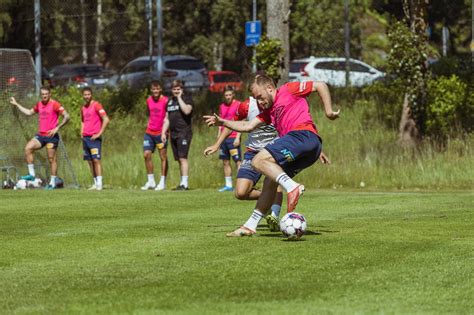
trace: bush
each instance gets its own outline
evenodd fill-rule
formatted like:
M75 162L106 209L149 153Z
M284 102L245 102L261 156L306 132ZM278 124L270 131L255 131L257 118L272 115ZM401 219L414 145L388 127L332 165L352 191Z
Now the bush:
M427 134L436 138L443 139L453 135L462 128L461 123L461 118L466 111L465 105L467 86L456 75L449 77L441 77L428 81L428 102L426 110L426 130Z

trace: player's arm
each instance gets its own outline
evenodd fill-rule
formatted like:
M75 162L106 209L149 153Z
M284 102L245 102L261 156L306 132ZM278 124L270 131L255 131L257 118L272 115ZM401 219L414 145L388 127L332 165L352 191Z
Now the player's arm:
M236 147L240 146L241 140L241 134L239 131L236 135L236 136L233 143L234 147Z
M19 104L14 97L11 97L10 99L10 103L18 108L20 111L26 115L30 116L34 114L35 113L34 109L28 109Z
M186 115L187 115L191 114L192 110L192 105L185 102L182 97L182 94L179 94L177 98L181 111Z
M170 125L168 113L167 112L163 121L162 131L161 136L162 143L165 143L167 140L167 133L169 129L169 125Z
M212 116L208 115L203 117L208 125L209 127L214 126L223 126L238 132L250 132L261 126L266 123L257 117L250 121L241 121L229 120L223 119L216 114Z
M82 120L81 119L81 122L80 135L82 139L83 137L84 124Z
M107 126L110 122L108 115L104 115L105 116L101 117L102 119L102 123L101 130L96 134L91 137L92 140L94 140L100 137L101 137Z
M61 114L62 116L62 120L60 124L55 128L49 131L48 133L48 137L51 137L55 135L59 130L60 129L69 122L70 118L69 113L68 115L67 111L63 110Z
M233 131L227 128L224 128L222 132L219 135L215 143L204 150L204 155L207 156L212 154L216 152L225 140L232 132Z
M334 120L338 118L339 118L340 112L340 110L336 111L337 112L333 111L332 107L332 103L329 89L326 83L324 82L316 81L318 82L313 82L312 92L317 91L320 96L323 103L324 108L327 119Z

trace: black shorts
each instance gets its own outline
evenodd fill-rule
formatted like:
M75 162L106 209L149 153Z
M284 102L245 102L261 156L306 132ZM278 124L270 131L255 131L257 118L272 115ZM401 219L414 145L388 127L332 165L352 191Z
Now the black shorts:
M186 132L188 133L184 133L173 135L172 133L171 137L170 142L175 160L179 160L181 158L187 159L189 151L192 138L192 132Z

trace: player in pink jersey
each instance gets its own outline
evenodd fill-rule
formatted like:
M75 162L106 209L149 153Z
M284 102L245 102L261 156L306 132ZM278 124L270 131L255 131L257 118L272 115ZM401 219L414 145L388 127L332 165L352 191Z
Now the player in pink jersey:
M94 180L94 184L88 190L102 190L103 187L101 157L102 157L102 139L101 137L110 121L102 105L93 99L92 89L89 87L82 88L82 95L85 102L81 109L81 135L83 142L83 153L84 159L88 162Z
M144 157L147 174L147 181L141 189L143 190L154 189L158 191L166 189L166 178L168 170L167 149L167 134L169 127L169 120L166 115L168 98L162 94L162 89L161 84L157 81L152 81L150 87L152 96L151 94L146 101L149 115L148 123L143 143ZM161 161L161 176L159 184L156 185L154 174L154 168L152 159L152 155L155 151L156 148L158 148Z
M64 109L59 102L51 99L51 90L47 87L41 87L40 92L41 100L32 109L28 109L22 106L12 97L9 102L16 106L23 114L30 116L36 113L39 115L39 132L25 145L25 158L28 165L28 169L29 175L22 176L22 179L29 180L35 180L34 153L46 145L48 159L51 167L51 178L47 189L53 189L56 187L57 169L57 147L59 143L59 137L58 132L69 120L69 115ZM59 115L62 115L63 119L58 126Z
M327 118L332 120L339 117L340 112L333 111L329 90L326 84L322 82L294 82L288 83L277 89L272 79L265 75L257 75L250 88L252 95L265 110L258 116L249 122L225 120L216 115L212 116L206 116L206 122L210 125L224 126L237 131L244 132L252 131L265 123L272 123L278 131L280 138L269 144L255 156L251 165L271 180L265 182L256 208L249 219L243 226L228 234L228 236L248 236L254 234L258 223L271 205L277 186L281 185L287 193L287 211L290 212L294 210L304 190L304 186L291 179L299 172L315 163L320 156L322 145L315 125L312 119L306 97L312 92L317 91L321 97Z
M236 165L237 170L239 169L241 164L240 133L232 131L224 140L220 145L220 152L219 157L223 162L225 185L218 192L233 191L232 176L232 172L230 160L232 158ZM233 119L240 104L240 102L235 99L235 93L233 87L227 85L224 90L224 96L225 102L219 106L219 116L225 119ZM219 138L225 128L221 126L218 130L217 138Z

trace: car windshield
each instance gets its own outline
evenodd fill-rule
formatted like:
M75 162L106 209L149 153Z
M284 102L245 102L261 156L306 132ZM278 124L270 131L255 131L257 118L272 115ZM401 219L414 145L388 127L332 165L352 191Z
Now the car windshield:
M167 61L165 62L166 68L170 69L179 70L200 70L205 68L205 66L202 62L198 60L188 59L179 59L177 60L173 60Z
M290 71L288 72L300 72L302 69L307 63L308 62L291 62L290 65Z
M240 79L238 75L233 73L222 73L220 74L215 74L214 77L214 82L218 82L216 83L223 82L240 82Z

